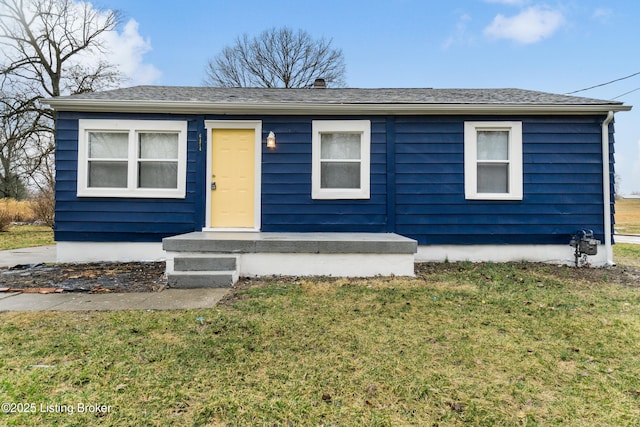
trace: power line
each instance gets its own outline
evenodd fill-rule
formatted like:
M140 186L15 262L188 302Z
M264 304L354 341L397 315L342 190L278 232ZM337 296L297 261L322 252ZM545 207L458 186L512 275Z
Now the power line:
M613 100L614 100L622 97L629 94L637 91L640 90L640 86L639 88L634 89L630 91L624 93L613 98L610 99Z
M637 75L640 75L640 72L637 72L630 75L613 80L605 83L599 84L589 87L570 92L565 93L565 95L569 95L577 93L604 86L623 80L633 77Z

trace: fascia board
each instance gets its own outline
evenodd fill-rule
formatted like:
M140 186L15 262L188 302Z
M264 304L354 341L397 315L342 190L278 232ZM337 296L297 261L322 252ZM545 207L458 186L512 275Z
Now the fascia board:
M597 104L593 105L521 104L338 104L246 103L229 104L225 103L168 101L104 100L48 99L44 101L58 111L93 112L163 113L182 114L264 114L268 115L281 114L299 115L316 114L390 114L407 115L416 114L439 115L468 114L541 114L589 114L628 111L633 107L624 105Z

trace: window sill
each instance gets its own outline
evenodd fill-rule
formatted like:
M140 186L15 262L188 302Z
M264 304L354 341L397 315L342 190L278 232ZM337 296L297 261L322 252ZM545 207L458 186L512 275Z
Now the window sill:
M469 194L465 196L465 200L494 201L519 201L523 200L523 196L520 194L515 194L484 193L480 194Z
M153 190L149 189L141 190L102 189L87 189L77 192L77 197L111 198L160 198L183 199L186 197L186 192L179 190Z
M368 191L359 190L317 190L312 193L312 199L317 200L366 200L370 199L370 195Z

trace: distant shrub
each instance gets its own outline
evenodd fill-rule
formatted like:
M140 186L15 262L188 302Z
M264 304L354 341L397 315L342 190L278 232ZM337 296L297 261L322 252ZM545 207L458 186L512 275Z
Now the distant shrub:
M8 226L12 223L11 216L10 212L4 207L4 206L0 205L0 232L1 232L7 231Z
M40 221L53 229L54 224L55 204L54 192L51 190L41 190L31 201L31 207L34 213L35 219Z

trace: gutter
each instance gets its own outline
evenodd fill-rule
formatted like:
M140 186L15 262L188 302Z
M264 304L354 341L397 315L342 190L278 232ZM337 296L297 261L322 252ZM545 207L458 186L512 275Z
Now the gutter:
M253 102L243 103L192 101L144 100L107 100L64 98L50 98L43 101L58 111L89 112L112 112L190 114L265 114L269 115L284 114L298 115L319 114L328 114L332 115L347 114L355 115L364 114L391 114L406 115L419 114L442 115L475 114L506 115L523 114L533 115L546 114L591 114L606 113L610 111L629 111L631 107L620 105L594 104L443 104L429 104L383 103L375 104L337 103Z
M610 173L609 155L609 125L612 121L614 117L614 111L609 111L606 118L602 124L602 147L603 169L603 196L604 218L604 229L606 260L606 266L614 266L612 244L612 239L611 204Z

